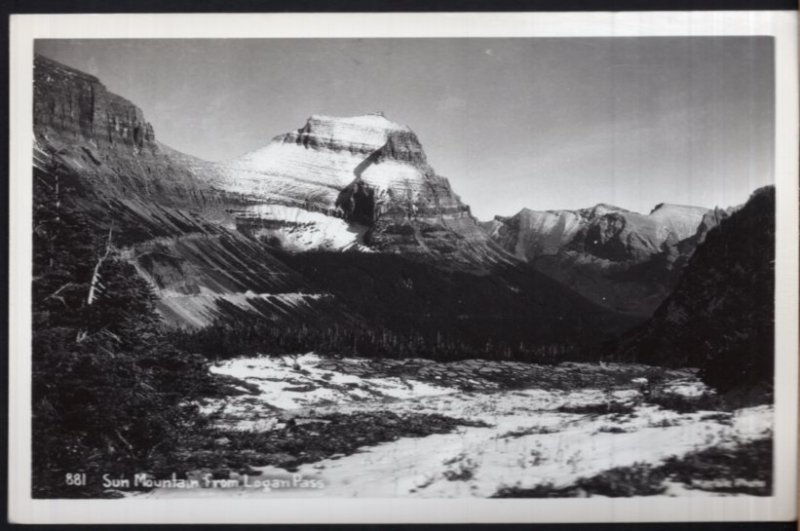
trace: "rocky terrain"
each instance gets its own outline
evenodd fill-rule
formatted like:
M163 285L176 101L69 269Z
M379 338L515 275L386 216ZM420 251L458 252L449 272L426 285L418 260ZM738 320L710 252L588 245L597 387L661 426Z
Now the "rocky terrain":
M512 217L498 217L482 225L496 243L520 259L527 261L537 270L571 287L597 304L642 318L648 317L671 291L690 257L707 232L728 215L729 211L667 204L658 204L648 216L609 205L600 204L593 207L574 211L535 211L524 209Z

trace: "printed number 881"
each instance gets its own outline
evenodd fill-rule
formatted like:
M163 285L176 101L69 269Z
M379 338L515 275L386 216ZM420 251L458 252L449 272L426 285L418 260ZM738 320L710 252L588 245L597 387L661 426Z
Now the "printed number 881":
M86 473L67 473L65 479L66 484L72 486L86 486Z

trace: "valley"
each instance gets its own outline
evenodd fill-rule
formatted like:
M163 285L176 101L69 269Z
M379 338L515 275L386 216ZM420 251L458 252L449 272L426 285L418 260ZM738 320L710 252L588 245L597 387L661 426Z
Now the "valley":
M379 112L341 117L313 113L295 129L266 138L260 148L226 161L207 161L163 144L137 104L109 91L98 78L37 54L34 60L34 241L33 324L34 496L44 498L119 497L522 497L771 495L772 481L775 189L769 186L755 190L745 204L704 207L659 203L646 215L603 203L574 210L529 210L480 222L450 181L435 170L416 132ZM83 490L62 486L63 470L117 475L144 474L151 486L130 491L93 483ZM210 477L219 483L189 488L159 488L157 482L171 477L190 482ZM296 474L314 488L293 488Z

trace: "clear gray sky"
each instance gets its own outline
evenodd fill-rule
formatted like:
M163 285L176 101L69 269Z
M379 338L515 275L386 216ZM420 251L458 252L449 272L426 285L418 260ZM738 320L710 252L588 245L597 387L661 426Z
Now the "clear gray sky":
M436 172L449 178L454 188L481 219L513 214L524 206L535 209L581 208L604 202L646 213L660 201L711 207L742 203L753 189L773 181L774 62L771 37L678 37L668 38L391 39L63 40L36 41L37 52L98 77L108 88L140 105L161 141L177 149L210 160L229 159L267 144L273 136L301 127L312 113L347 116L382 110L389 119L409 126L417 133Z

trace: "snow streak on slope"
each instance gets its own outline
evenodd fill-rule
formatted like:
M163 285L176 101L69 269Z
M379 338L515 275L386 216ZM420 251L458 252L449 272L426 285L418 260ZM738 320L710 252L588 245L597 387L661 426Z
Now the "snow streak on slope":
M217 320L231 318L241 310L272 322L295 323L311 319L317 321L320 315L330 314L336 302L330 293L315 291L297 274L265 251L264 246L240 234L224 232L216 235L192 234L170 238L159 238L122 250L121 256L132 264L143 278L148 281L159 298L157 308L166 322L177 327L200 328L213 324Z
M159 292L158 310L167 322L174 325L200 328L211 325L220 315L219 302L226 302L248 312L259 314L268 319L272 319L276 315L284 314L288 316L295 312L314 308L316 302L324 298L332 299L331 295L308 293L256 293L249 291L242 293L216 293L202 286L199 293L187 294L164 289Z
M347 250L371 251L363 243L363 237L368 227L354 223L347 223L344 219L301 208L276 204L260 204L249 208L239 218L240 225L248 225L253 236L279 244L281 248L293 252L300 252L314 250L332 251Z

